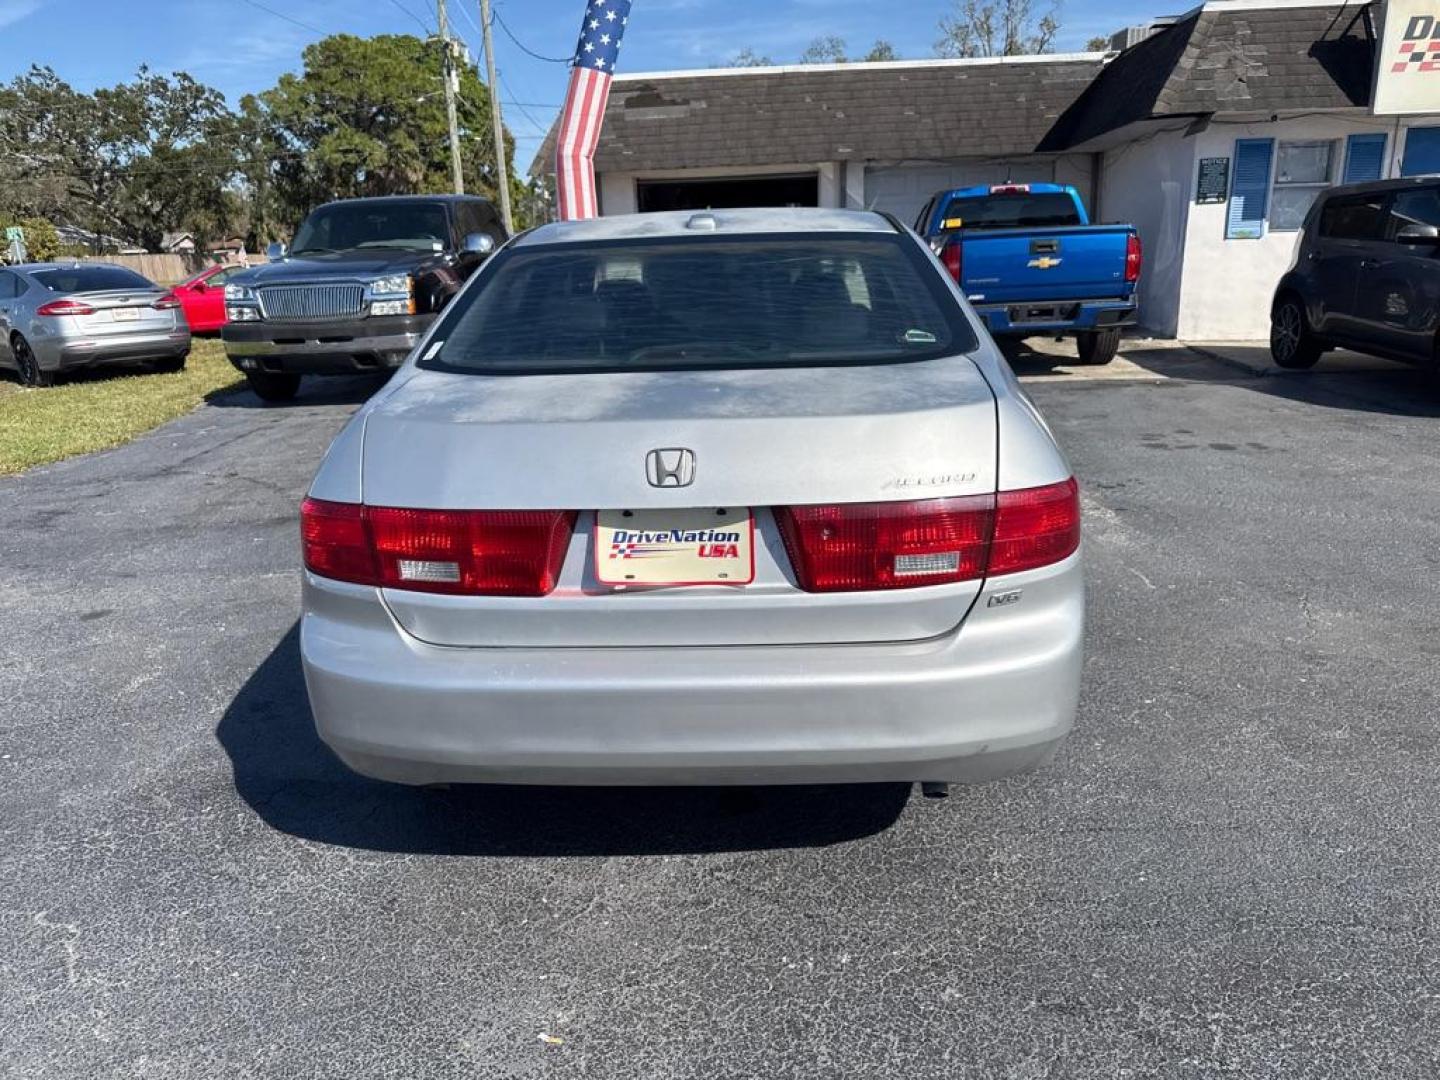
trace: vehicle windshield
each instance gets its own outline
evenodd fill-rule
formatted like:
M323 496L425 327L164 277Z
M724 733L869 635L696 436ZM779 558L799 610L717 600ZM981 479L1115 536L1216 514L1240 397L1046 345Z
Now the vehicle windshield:
M444 205L437 203L383 203L353 202L324 207L313 212L304 222L294 239L292 253L339 251L367 248L392 248L429 251L444 250L449 231Z
M1032 227L1064 227L1082 225L1074 199L1067 193L1006 192L952 199L947 205L941 229L991 230Z
M94 292L120 289L145 290L154 290L159 287L137 273L122 267L103 265L79 265L81 266L34 271L31 276L51 292L62 293Z
M445 344L419 366L435 369L494 374L876 364L926 359L974 350L977 339L936 266L913 242L894 234L869 237L806 234L796 236L729 239L685 237L512 248L494 259L476 286L457 301L436 334Z

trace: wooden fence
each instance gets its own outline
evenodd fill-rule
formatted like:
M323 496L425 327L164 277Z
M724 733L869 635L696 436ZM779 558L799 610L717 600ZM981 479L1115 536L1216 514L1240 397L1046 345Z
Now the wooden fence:
M226 260L220 257L200 254L167 253L163 254L82 256L80 262L100 262L127 267L147 278L160 284L171 285L181 282L209 266ZM264 255L250 255L249 261L252 266L266 262Z

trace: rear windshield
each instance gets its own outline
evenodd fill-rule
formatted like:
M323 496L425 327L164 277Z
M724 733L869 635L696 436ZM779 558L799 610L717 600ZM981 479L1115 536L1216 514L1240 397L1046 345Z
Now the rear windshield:
M973 350L977 340L930 256L897 234L866 237L806 234L772 238L677 238L512 248L493 259L478 282L452 306L437 334L444 344L419 366L452 371L519 374L570 371L737 368L884 363L926 359Z
M1074 200L1068 193L1035 193L1022 192L991 194L953 199L947 204L942 229L987 230L1032 227L1056 227L1077 226L1082 223Z
M83 266L42 270L30 274L34 279L52 292L63 293L102 291L120 289L138 289L155 290L157 286L139 274L121 267L99 265Z
M392 248L429 251L444 250L449 233L445 208L440 203L378 203L354 202L319 208L308 217L294 238L293 254L352 250L362 248Z

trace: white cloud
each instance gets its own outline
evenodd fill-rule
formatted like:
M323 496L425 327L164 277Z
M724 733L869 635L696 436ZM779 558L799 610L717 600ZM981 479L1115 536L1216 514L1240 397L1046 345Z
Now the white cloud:
M43 0L0 0L0 28L19 21L34 13L42 6Z

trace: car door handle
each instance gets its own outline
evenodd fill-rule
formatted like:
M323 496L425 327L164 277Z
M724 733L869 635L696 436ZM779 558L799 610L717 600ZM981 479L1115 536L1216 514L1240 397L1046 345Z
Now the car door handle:
M1362 259L1359 264L1361 269L1373 269L1377 268L1381 265L1380 261L1371 259Z

